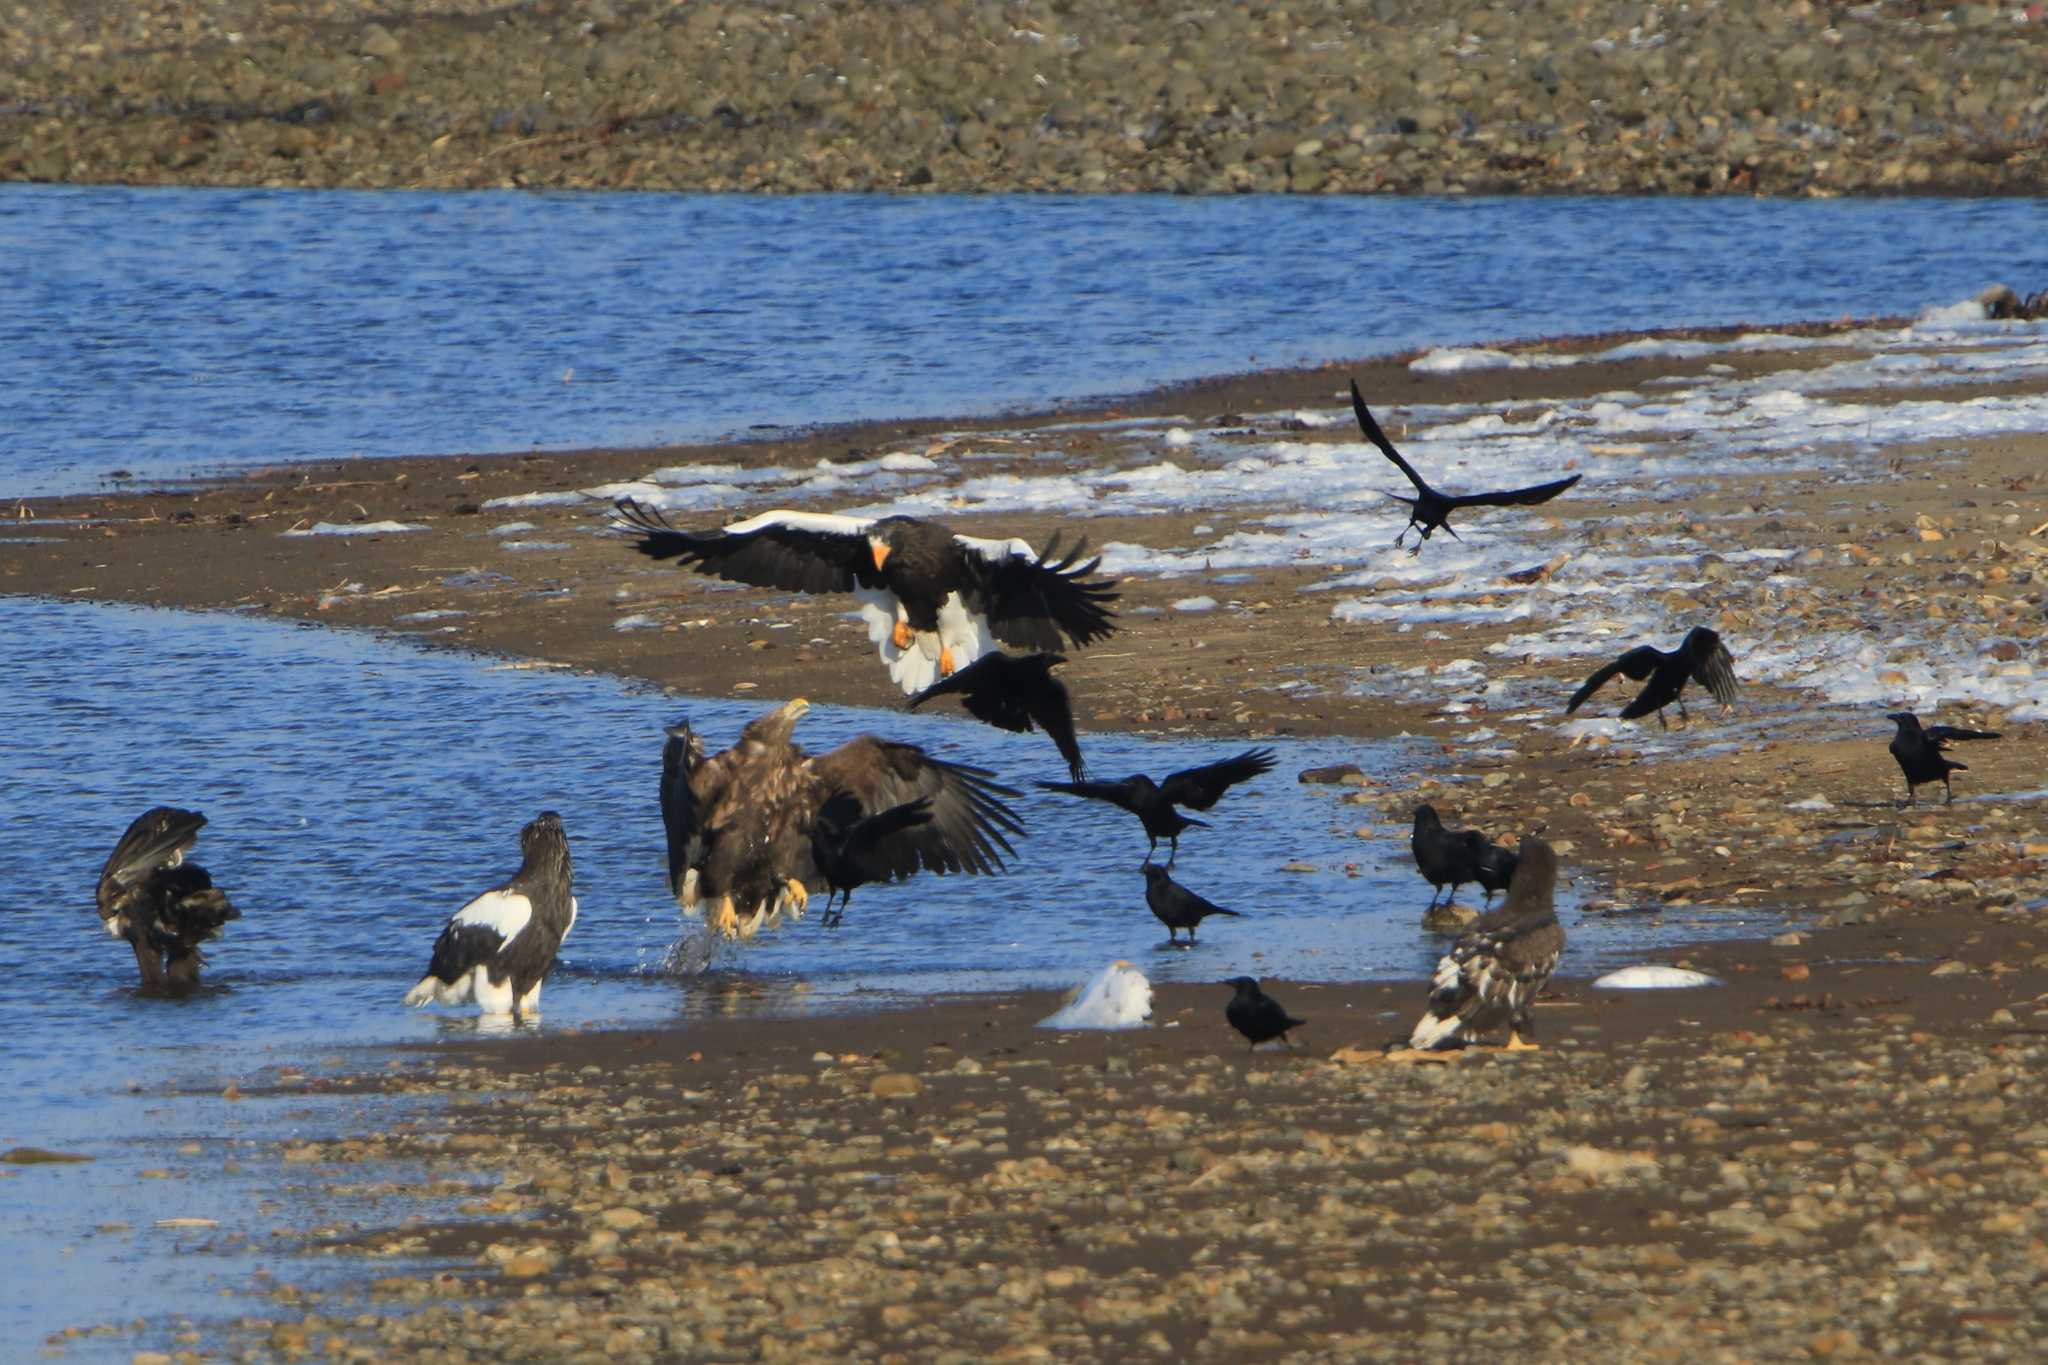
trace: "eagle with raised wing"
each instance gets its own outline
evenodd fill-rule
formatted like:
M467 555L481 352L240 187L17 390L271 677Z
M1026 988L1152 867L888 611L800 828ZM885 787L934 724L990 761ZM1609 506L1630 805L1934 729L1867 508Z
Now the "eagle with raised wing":
M1085 541L1064 549L1058 534L1039 552L1020 539L992 540L957 535L938 522L904 515L874 519L776 509L713 531L679 531L651 506L629 499L619 501L616 529L651 559L675 561L729 581L800 593L856 593L870 635L893 679L905 694L915 694L997 648L997 641L1037 652L1084 646L1114 632L1115 580L1094 576L1100 557L1084 559Z
M856 857L859 882L903 879L917 872L991 874L1005 871L1004 855L1015 856L1009 838L1025 828L1004 800L1020 793L993 781L990 770L938 759L918 747L865 734L825 754L809 755L791 740L794 726L811 708L799 698L747 724L733 748L708 757L701 739L685 726L671 727L664 758L662 809L668 838L671 885L686 915L708 918L711 928L727 938L749 938L787 917L801 916L812 893L850 888L845 867L820 868L817 846ZM861 825L862 817L884 816L907 805L923 818L892 817ZM857 847L848 849L847 834L858 827Z

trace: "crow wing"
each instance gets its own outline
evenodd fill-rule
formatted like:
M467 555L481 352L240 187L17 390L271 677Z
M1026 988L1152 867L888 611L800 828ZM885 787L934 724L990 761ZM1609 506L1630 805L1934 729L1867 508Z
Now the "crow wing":
M963 597L969 607L985 616L994 635L1008 644L1036 650L1058 650L1062 645L1062 634L1076 646L1085 646L1115 631L1111 604L1117 600L1116 579L1089 576L1099 567L1099 556L1083 560L1087 542L1079 538L1065 550L1058 533L1036 555L1023 553L1020 541L992 542L960 537L973 581Z
M1406 476L1419 493L1435 496L1435 492L1398 452L1379 426L1367 408L1354 378L1351 382L1351 397L1355 415L1363 435Z
M699 822L699 806L692 782L703 759L701 745L685 722L670 728L663 750L659 803L666 834L669 882L672 893L680 897L686 872L702 860L706 835Z
M1059 792L1107 802L1133 813L1139 813L1139 786L1130 779L1114 781L1095 781L1079 780L1065 783L1037 782L1037 786L1045 790Z
M847 793L838 793L820 810L819 821L835 830L841 857L869 881L902 879L917 870L919 863L912 847L895 837L930 822L932 799L924 796L889 808L871 816L861 816L858 801Z
M1446 502L1453 507L1488 505L1529 505L1542 503L1554 498L1580 480L1583 475L1575 474L1562 479L1518 489L1459 495L1446 497Z
M1951 741L1991 740L2003 737L1999 732L1980 731L1942 725L1924 726L1922 732L1938 749L1943 748Z
M1173 773L1160 784L1162 794L1173 804L1199 810L1210 810L1229 787L1271 770L1275 765L1273 750L1256 749L1220 762Z
M1689 633L1688 642L1693 648L1695 663L1691 676L1693 681L1704 687L1724 706L1733 706L1738 697L1739 687L1733 671L1733 658L1716 631L1703 627L1696 627Z
M828 514L773 510L717 530L696 532L676 529L656 508L629 498L617 502L619 517L612 529L633 539L634 549L655 560L673 559L724 580L794 592L814 593L851 591L858 587L880 588L885 585L865 536L870 520Z
M1002 799L1021 794L994 782L991 770L939 760L915 746L863 735L823 755L806 760L826 792L849 794L864 810L883 811L922 799L929 800L929 819L893 833L874 847L873 856L890 877L904 877L915 871L989 873L1004 871L1003 854L1015 855L1006 835L1022 835L1024 825Z
M1643 645L1627 651L1617 659L1599 669L1582 684L1567 704L1566 714L1572 714L1589 698L1610 680L1619 674L1636 681L1645 681L1650 677L1664 656L1653 646Z
M1050 669L1065 662L1063 655L1043 653L1017 658L995 650L913 696L907 703L909 710L940 694L958 694L967 713L984 723L1016 733L1029 733L1035 724L1052 739L1077 782L1085 776L1072 714L1070 694L1062 682L1051 676Z

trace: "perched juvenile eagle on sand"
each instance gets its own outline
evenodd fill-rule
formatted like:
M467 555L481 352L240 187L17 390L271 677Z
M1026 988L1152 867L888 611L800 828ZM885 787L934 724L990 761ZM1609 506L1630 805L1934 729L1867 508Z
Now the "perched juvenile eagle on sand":
M1538 838L1523 837L1518 862L1501 908L1477 920L1439 962L1425 1014L1413 1030L1409 1047L1418 1050L1438 1049L1506 1025L1509 1050L1535 1048L1523 1036L1532 1034L1529 1010L1560 959L1566 940L1553 908L1558 861L1550 845Z
M904 694L916 694L996 648L996 640L1030 650L1057 651L1066 640L1080 647L1113 633L1114 580L1090 577L1100 560L1083 558L1085 541L1063 551L1057 534L1040 554L1023 540L988 540L956 535L939 523L906 515L874 519L784 510L770 511L714 531L678 531L653 507L627 499L619 501L617 530L634 538L634 548L656 560L674 559L725 580L802 593L853 592L882 659Z
M203 868L184 861L206 821L201 813L159 806L134 819L109 857L96 884L96 908L108 933L131 944L145 991L186 990L197 984L202 958L200 945L240 914Z
M1020 793L992 782L989 770L939 760L915 746L864 735L819 756L808 755L790 739L795 724L811 708L799 698L747 724L735 746L711 758L687 723L672 726L664 753L661 803L668 839L671 888L687 915L708 917L712 928L728 938L747 938L803 911L811 894L828 889L828 880L815 863L812 836L822 811L835 796L848 795L870 816L927 798L929 818L886 833L862 854L868 880L901 880L917 871L989 873L1004 871L1003 854L1015 854L1005 834L1022 834L1023 825L1002 799Z

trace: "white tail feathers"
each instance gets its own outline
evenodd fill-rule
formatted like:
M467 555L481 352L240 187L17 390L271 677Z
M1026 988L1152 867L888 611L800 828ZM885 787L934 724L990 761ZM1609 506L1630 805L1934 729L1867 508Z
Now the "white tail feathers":
M939 632L918 632L909 649L900 649L894 642L894 629L902 617L900 604L892 594L870 589L858 591L859 611L870 637L893 680L906 695L914 695L941 680L940 651L950 651L954 672L997 648L997 643L984 618L967 610L956 594L949 594L939 610Z
M452 988L432 975L428 975L407 992L403 1000L404 1005L415 1008L422 1007L441 998L444 992Z
M1411 1035L1410 1047L1417 1050L1430 1050L1452 1040L1458 1033L1462 1022L1456 1014L1440 1017L1429 1011L1418 1021Z

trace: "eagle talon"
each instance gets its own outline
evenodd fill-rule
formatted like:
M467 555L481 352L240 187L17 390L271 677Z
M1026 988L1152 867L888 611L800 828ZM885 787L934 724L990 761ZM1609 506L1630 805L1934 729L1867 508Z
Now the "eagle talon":
M950 647L942 645L939 656L938 665L941 676L950 676L957 671L957 665Z
M809 894L804 884L796 878L788 878L785 884L790 903L792 916L801 918L807 909Z
M894 624L891 639L895 647L900 650L907 651L911 648L914 642L913 633L906 620L898 619Z
M1517 1031L1510 1029L1508 1041L1502 1050L1509 1051L1531 1051L1540 1050L1540 1045L1532 1041L1523 1040Z
M728 895L720 898L710 917L709 926L712 931L727 939L732 939L738 936L739 924L736 909L732 898Z

